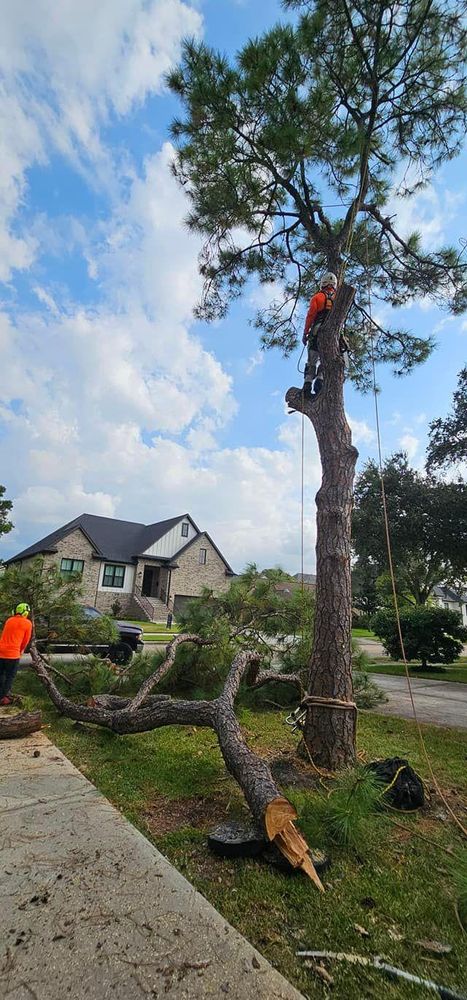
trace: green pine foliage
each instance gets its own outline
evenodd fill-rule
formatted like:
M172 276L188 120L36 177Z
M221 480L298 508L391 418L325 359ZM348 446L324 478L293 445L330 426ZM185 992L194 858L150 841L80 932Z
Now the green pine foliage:
M110 619L105 616L91 620L84 618L80 604L81 594L81 584L79 579L64 579L56 565L45 566L43 558L37 557L23 566L15 564L7 568L0 578L0 621L4 621L12 612L18 603L25 602L29 604L32 610L35 634L38 639L67 642L85 646L89 643L101 642L106 643L118 640L118 631Z
M362 766L343 771L333 783L329 791L321 793L318 799L302 806L301 815L304 826L315 842L329 846L334 845L350 850L363 850L366 838L374 821L374 815L379 805L383 786L373 773Z
M199 264L205 287L198 314L209 320L225 315L230 302L241 295L252 277L271 290L271 305L258 312L255 321L265 347L277 346L287 355L294 349L301 333L302 305L310 298L323 267L338 272L346 262L346 278L358 291L346 328L352 339L353 367L350 376L363 387L370 383L371 365L368 333L372 326L377 360L389 362L399 374L426 360L434 341L404 329L381 328L368 314L368 279L376 298L398 307L426 295L453 313L461 313L467 305L467 280L458 248L445 245L428 252L417 230L404 237L388 207L395 189L408 199L430 181L436 169L461 151L467 124L466 69L466 27L462 6L452 0L357 0L284 0L284 7L296 12L261 36L248 41L232 61L202 42L187 40L179 67L169 74L168 84L181 103L181 114L172 124L172 136L178 150L173 170L191 200L188 226L205 239Z

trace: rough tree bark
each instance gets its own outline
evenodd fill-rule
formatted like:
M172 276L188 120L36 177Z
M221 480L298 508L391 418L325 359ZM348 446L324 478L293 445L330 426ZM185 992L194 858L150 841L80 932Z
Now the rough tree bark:
M345 373L343 359L339 351L339 338L355 292L351 286L343 285L338 292L333 309L320 331L318 342L324 379L323 389L315 400L304 398L302 388L289 388L285 401L294 409L304 413L312 423L317 437L322 467L322 482L316 497L317 511L317 540L316 545L317 567L315 625L313 646L310 661L307 712L303 735L308 751L317 765L333 771L355 761L356 709L353 702L351 662L351 579L350 573L351 515L354 473L358 453L351 440L351 432L345 414L343 389Z
M151 695L153 689L169 671L174 661L177 647L182 643L189 641L201 646L210 644L195 634L180 634L168 646L165 662L142 684L134 698L126 699L110 694L100 695L90 699L87 705L77 704L61 693L50 676L45 663L33 640L30 649L33 668L45 687L52 701L60 713L77 721L99 725L121 734L144 732L172 724L208 727L215 731L226 766L240 786L256 822L269 840L273 840L294 867L301 867L322 892L323 888L308 853L308 846L292 821L298 817L294 806L283 797L273 778L267 763L249 749L244 740L234 709L234 704L243 676L251 686L266 682L258 671L259 653L242 651L234 658L222 692L218 698L211 701L192 701L176 700L166 695ZM300 684L295 675L288 675L288 683L293 679ZM281 675L276 675L275 679L281 682Z
M23 712L13 715L0 717L0 739L7 739L23 737L28 735L41 729L42 721L42 715L40 711Z

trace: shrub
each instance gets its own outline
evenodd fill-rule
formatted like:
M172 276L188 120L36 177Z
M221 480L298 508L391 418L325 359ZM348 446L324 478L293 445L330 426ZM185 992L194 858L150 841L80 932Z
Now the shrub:
M460 616L457 612L435 606L422 605L411 608L401 608L400 613L401 629L407 661L419 660L424 669L429 663L450 663L458 659L462 651L463 644L467 639L467 629L462 624ZM372 621L373 630L380 637L385 649L393 659L398 659L402 656L395 612L386 608L377 612Z

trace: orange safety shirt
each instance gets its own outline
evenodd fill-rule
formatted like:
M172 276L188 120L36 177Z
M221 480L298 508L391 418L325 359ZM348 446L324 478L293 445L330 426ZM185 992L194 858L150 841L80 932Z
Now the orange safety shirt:
M32 632L32 624L30 620L20 615L14 615L6 620L0 638L0 659L18 659L24 651L30 640Z
M327 296L324 291L318 291L311 299L305 322L304 332L308 336L313 325L319 313L325 309ZM334 290L331 285L327 287L332 288L333 292Z

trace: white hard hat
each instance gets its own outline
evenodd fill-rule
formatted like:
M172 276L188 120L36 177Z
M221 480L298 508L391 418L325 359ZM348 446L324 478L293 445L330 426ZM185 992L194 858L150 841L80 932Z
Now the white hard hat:
M337 279L336 275L332 272L325 272L321 278L320 287L322 288L326 286L331 286L337 289Z

